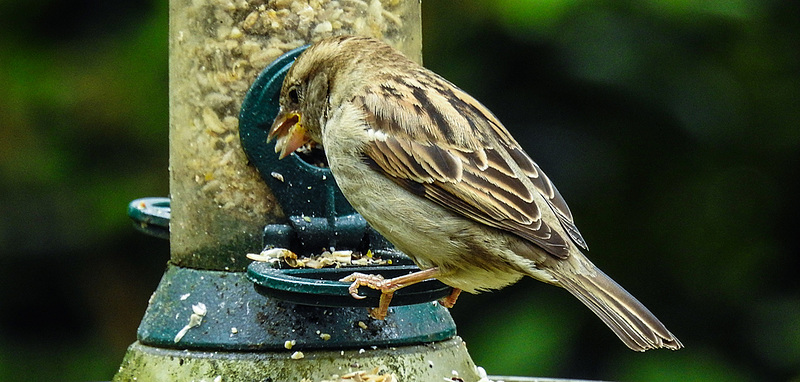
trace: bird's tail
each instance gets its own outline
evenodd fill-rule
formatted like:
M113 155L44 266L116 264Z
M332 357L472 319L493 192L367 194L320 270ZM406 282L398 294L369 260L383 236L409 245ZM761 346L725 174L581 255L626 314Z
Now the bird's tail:
M662 348L677 350L683 347L682 343L642 304L634 297L608 276L594 266L595 274L591 275L572 273L568 276L553 274L559 284L576 297L599 317L630 349L643 352L649 349Z

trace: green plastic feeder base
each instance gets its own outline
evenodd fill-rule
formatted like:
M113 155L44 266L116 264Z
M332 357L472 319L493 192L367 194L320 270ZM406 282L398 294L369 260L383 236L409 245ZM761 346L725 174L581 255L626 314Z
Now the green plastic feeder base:
M171 382L192 381L254 381L287 382L333 380L335 376L361 371L371 372L377 368L379 374L395 374L398 381L444 381L454 377L454 372L465 381L476 381L480 379L461 338L455 337L448 340L429 344L375 349L370 348L342 350L302 350L302 357L295 353L296 349L270 352L236 352L166 349L147 346L137 342L131 345L113 381L167 381Z
M447 309L434 302L392 307L386 320L376 320L369 317L365 307L328 307L296 304L262 296L242 272L232 272L200 270L169 265L153 297L138 330L138 340L143 344L162 348L237 351L253 351L284 350L285 341L294 341L298 349L330 349L367 348L371 346L392 346L413 345L441 341L455 336L456 327Z

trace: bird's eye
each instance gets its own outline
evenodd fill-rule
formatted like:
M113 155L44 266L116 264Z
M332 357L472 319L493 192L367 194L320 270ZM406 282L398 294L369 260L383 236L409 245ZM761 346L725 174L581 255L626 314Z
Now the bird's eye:
M299 97L297 89L293 87L289 90L287 95L289 99L291 102L296 104L299 103Z

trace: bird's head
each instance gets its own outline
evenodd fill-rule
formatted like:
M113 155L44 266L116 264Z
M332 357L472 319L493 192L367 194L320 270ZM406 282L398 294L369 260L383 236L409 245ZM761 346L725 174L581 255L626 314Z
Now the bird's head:
M309 143L316 144L321 144L321 116L327 109L328 78L326 69L315 65L309 65L312 61L303 59L307 56L308 50L297 59L288 73L283 83L279 99L280 109L270 130L267 140L277 139L275 149L281 159Z
M306 49L295 61L285 77L280 94L280 110L269 132L268 140L277 139L275 149L282 159L310 142L312 146L322 146L322 131L328 119L328 113L332 110L331 105L336 105L344 101L336 98L338 94L348 94L347 88L357 86L365 79L361 73L367 61L374 60L376 55L382 59L380 50L389 48L378 41L370 38L351 36L339 36L324 39ZM346 78L357 80L344 80Z

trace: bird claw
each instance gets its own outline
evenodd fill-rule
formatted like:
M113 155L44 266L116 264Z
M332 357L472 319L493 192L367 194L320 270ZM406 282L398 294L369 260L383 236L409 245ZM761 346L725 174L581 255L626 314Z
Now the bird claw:
M349 286L348 290L351 296L356 299L363 299L367 297L358 293L358 289L362 286L366 286L383 292L384 277L380 275L370 275L356 272L341 279L339 281L353 283Z
M358 286L353 287L352 285L349 289L349 292L352 297L356 299L365 299L367 296L362 295L358 294Z
M438 300L441 305L447 308L452 308L455 304L458 298L461 293L461 289L455 288L454 287L449 295Z

